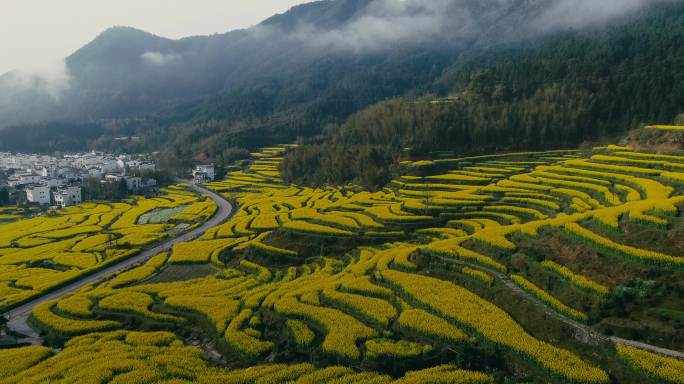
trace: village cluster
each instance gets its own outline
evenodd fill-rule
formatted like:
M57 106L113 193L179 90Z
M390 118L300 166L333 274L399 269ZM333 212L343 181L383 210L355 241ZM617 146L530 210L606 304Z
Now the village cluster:
M16 154L0 152L0 190L7 190L10 202L25 202L49 206L65 207L80 203L83 199L82 192L84 181L88 179L96 179L103 183L125 183L128 191L138 192L157 187L156 179L137 176L142 173L156 171L156 163L151 159L127 155L112 155L93 151L88 153L64 155L60 157L32 154Z

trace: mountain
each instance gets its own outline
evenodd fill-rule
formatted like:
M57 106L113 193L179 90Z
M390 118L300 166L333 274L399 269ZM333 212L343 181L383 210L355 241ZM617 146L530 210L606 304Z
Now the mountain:
M449 86L449 98L439 98L429 95L419 98L398 98L378 103L353 115L340 127L320 137L304 141L295 152L286 157L282 170L287 180L295 183L315 185L357 183L372 188L384 186L400 168L399 159L404 155L433 157L438 151L456 157L510 151L560 149L618 141L628 130L650 124L680 122L684 106L684 73L675 68L684 68L684 3L670 2L649 10L642 15L604 26L558 34L529 48L504 54L487 52L460 61L446 69L438 82ZM661 146L675 148L680 145L680 138L674 137L670 143L660 142Z
M164 150L169 157L188 161L194 157L218 159L226 147L249 147L313 136L344 122L349 115L394 96L411 98L427 94L446 95L454 89L456 79L472 67L513 57L567 32L599 28L606 24L620 23L648 7L641 1L568 8L569 0L403 0L327 0L300 5L248 29L213 35L170 40L128 27L111 28L67 58L60 71L52 71L53 75L10 73L0 77L0 126L7 127L0 136L0 149L51 151L81 146L115 150ZM80 143L68 126L81 133L84 126L93 127L90 135L79 135ZM143 140L128 142L111 138L141 135ZM49 140L28 140L47 136ZM650 7L661 6L657 0Z
M172 40L163 38L131 28L117 27L107 30L65 60L69 85L55 97L37 97L35 87L17 86L17 80L22 74L10 73L0 78L0 119L3 125L48 119L116 118L136 116L188 101L228 92L251 82L267 79L285 80L290 73L347 57L351 47L332 49L329 45L337 44L332 37L326 42L316 42L316 37L331 31L340 31L365 17L375 2L368 0L341 0L316 2L295 7L285 14L273 16L251 29L214 35ZM361 65L355 65L351 70L358 71ZM26 108L27 103L32 104L31 108ZM42 80L39 74L33 77Z

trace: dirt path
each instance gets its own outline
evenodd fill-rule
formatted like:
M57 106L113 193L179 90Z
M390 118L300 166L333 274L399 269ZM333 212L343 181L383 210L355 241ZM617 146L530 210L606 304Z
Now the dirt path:
M598 332L586 325L569 318L562 314L551 309L543 302L533 295L522 289L511 280L509 276L501 272L474 264L462 260L440 256L430 256L449 263L467 266L487 273L498 279L509 289L520 296L533 303L544 311L547 315L551 316L574 329L576 333L576 338L583 343L593 345L598 345L602 343L610 343L616 345L624 345L640 349L680 360L684 360L684 353L677 351L659 347L641 342L614 337L608 337Z
M197 228L140 253L133 257L123 260L95 273L68 284L54 291L47 293L2 314L9 319L8 328L13 331L28 336L20 341L39 344L40 339L38 334L28 326L27 321L30 314L37 305L60 298L89 284L98 282L113 274L121 272L137 264L145 262L150 258L162 252L169 251L174 244L190 241L199 237L208 230L225 222L232 216L234 208L228 201L218 194L188 181L182 181L183 184L187 184L196 192L207 195L216 203L218 208L213 217Z

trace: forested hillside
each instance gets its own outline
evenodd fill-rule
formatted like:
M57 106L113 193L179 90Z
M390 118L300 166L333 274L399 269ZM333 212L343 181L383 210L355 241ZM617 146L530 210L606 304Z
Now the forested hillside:
M391 176L391 165L397 165L402 150L409 150L415 157L442 150L454 151L460 154L492 153L505 150L574 147L583 142L615 137L644 123L671 122L684 108L684 73L676 68L684 68L684 7L680 4L669 4L631 22L579 33L564 33L536 47L496 59L484 55L471 58L464 64L451 66L437 82L450 90L450 98L437 98L430 95L418 99L400 98L380 103L354 115L342 126L321 138L310 140L287 158L282 170L290 180L313 184L361 182L370 187L382 186Z
M158 124L207 119L235 121L264 116L295 107L329 112L331 108L340 110L335 117L390 95L402 94L408 89L418 88L438 76L446 64L473 45L487 45L508 37L520 18L534 19L541 12L533 0L511 0L492 2L468 1L442 1L438 3L411 1L400 7L390 0L326 0L300 5L281 15L276 15L251 28L223 33L172 40L130 27L112 27L64 60L63 76L59 80L37 76L26 80L20 73L10 73L0 76L0 127L55 120L67 121L135 118L152 114L172 115L171 120L155 120ZM365 30L367 23L382 22L386 34ZM332 103L317 107L323 97L330 99ZM417 28L429 22L435 25L427 30ZM400 33L402 29L417 29L414 34ZM27 82L35 87L18 87ZM46 88L50 97L39 93ZM458 23L462 28L451 28Z
M76 147L112 151L160 151L164 165L182 169L194 161L228 162L235 148L250 148L335 132L351 114L393 98L414 101L454 95L456 101L445 105L408 104L427 120L441 121L439 138L423 126L413 138L403 138L393 147L410 146L419 151L437 142L439 147L457 144L477 151L491 148L551 146L577 142L620 130L642 120L670 119L681 103L681 81L662 75L681 63L682 2L662 2L618 12L619 17L581 15L560 20L553 13L562 1L544 0L408 2L406 7L391 8L392 1L338 0L309 3L268 19L252 29L172 41L129 28L110 29L65 60L71 82L58 99L35 98L29 91L17 95L2 87L11 84L11 73L0 78L0 126L11 124L0 133L0 150L27 151L72 150ZM466 125L473 140L458 138ZM348 124L375 130L355 118ZM557 134L557 126L563 126L565 134ZM367 30L369 24L384 33ZM336 140L353 144L354 138ZM343 181L354 175L333 179Z
M60 79L11 72L0 76L0 363L0 384L61 383L430 384L684 384L684 0L322 0L300 5L246 30L173 40L129 27L113 27L65 59ZM171 14L205 18L195 3L168 13L123 1L110 11L69 7L59 4L81 20L120 13L189 27ZM222 12L245 11L247 2L226 1ZM67 152L54 157L6 152ZM249 4L263 12L264 1Z

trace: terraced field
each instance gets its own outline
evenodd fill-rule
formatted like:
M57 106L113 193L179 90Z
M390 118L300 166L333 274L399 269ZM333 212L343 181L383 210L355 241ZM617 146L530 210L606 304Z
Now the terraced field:
M2 224L18 220L26 216L34 213L35 209L33 208L27 208L5 207L0 207L0 224Z
M87 203L32 218L0 224L0 310L13 306L122 259L137 253L142 249L167 237L170 232L179 227L187 228L211 216L215 208L212 201L200 201L197 195L181 187L170 187L161 197L148 199L135 197L120 203ZM151 222L145 218L159 216L168 211L177 212L170 216Z
M404 162L405 173L382 191L370 192L354 186L315 189L283 184L277 167L288 146L263 149L253 155L250 165L208 186L236 203L240 211L228 222L212 229L196 241L180 244L143 265L33 310L30 323L45 334L48 342L65 346L59 353L37 347L0 351L0 359L11 358L19 363L6 369L4 383L70 380L77 382L404 383L487 383L500 382L603 383L684 382L684 362L677 358L684 349L683 256L684 157L642 153L615 146L583 151L554 151ZM142 213L117 219L108 228L123 230L160 224L134 224ZM607 337L614 335L662 348L636 348ZM160 279L170 268L188 270L189 278ZM201 266L214 271L201 277L189 273ZM197 338L207 353L182 343ZM75 227L70 236L92 238ZM205 212L199 206L189 212Z

